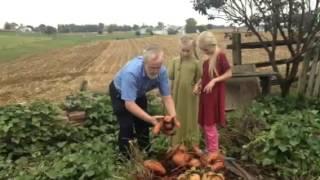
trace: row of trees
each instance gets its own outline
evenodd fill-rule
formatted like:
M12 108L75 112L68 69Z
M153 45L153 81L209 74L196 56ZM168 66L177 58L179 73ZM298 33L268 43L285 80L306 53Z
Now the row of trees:
M35 32L39 32L49 34L53 34L58 32L62 33L77 32L97 32L101 35L104 31L104 24L102 23L97 24L99 25L81 25L69 24L63 25L65 24L59 24L57 28L48 25L42 24L36 27L29 25L25 26L21 24L19 26L17 23L11 22L13 23L6 22L4 25L4 29L7 30L15 31L16 30L18 31L22 29L23 28L28 28L32 31Z
M53 34L57 32L57 29L55 27L46 25L44 24L40 24L39 26L35 27L34 27L30 25L25 26L21 24L19 26L17 23L11 22L13 23L6 22L4 26L5 31L6 30L10 30L12 31L17 30L21 30L23 28L28 28L32 31L35 32L39 32L49 34Z
M66 24L62 24L58 25L58 32L66 33L73 32L95 32L102 33L105 31L107 31L109 33L115 32L116 31L121 32L136 31L140 29L140 28L144 28L151 29L151 30L156 28L156 29L164 27L164 24L161 22L159 22L157 26L152 26L144 25L140 26L136 24L132 25L133 26L127 25L123 25L111 24L106 26L102 23L100 23L97 25L86 25Z
M203 25L197 25L197 23L195 19L194 18L190 18L186 20L186 24L185 27L186 33L191 33L202 32L206 30L214 29L219 28L225 28L225 26L223 25L215 25L211 24Z
M44 33L47 34L53 34L57 33L57 29L55 27L42 24L37 27L33 28L33 31L38 32Z
M102 34L104 31L104 24L102 23L100 23L96 25L85 25L67 24L59 24L58 27L58 32L62 33L79 32L99 32L97 33Z
M115 24L108 25L106 28L107 32L110 33L114 32L115 31L135 31L138 33L139 29L147 29L147 32L151 34L152 34L152 31L157 30L162 30L165 28L165 24L162 22L158 22L157 26L153 26L143 25L142 26L136 25L131 26L127 25L120 26ZM221 28L225 27L222 25L218 26L212 25L214 24L201 25L197 25L197 23L195 19L194 18L190 18L186 20L186 26L185 24L186 33L194 33L212 29L217 28ZM169 34L177 34L178 32L177 28L170 27L167 29L168 33Z
M4 29L7 30L15 30L19 25L17 23L11 22L13 23L6 22L4 25Z
M109 33L111 33L117 31L123 32L132 31L137 31L142 28L148 29L149 33L150 32L154 30L162 30L165 28L165 24L162 22L157 22L159 23L155 26L145 25L138 26L140 25L135 24L131 26L129 25L123 25L111 24L106 26L102 23L96 24L98 25L92 24L85 25L67 24L59 24L57 29L54 27L41 24L39 26L35 27L28 25L26 26L16 24L18 23L11 22L13 23L6 22L4 26L5 31L6 30L16 30L20 28L18 27L27 27L31 29L32 31L37 32L49 33L50 34L58 32L60 33L83 32L97 32L101 35L105 30ZM203 25L197 25L196 19L192 18L188 18L186 22L185 28L187 33L194 33L199 31L201 32L209 29L218 28L222 28L225 26L215 26L211 24ZM176 29L172 28L168 28L168 34L174 34L178 33Z

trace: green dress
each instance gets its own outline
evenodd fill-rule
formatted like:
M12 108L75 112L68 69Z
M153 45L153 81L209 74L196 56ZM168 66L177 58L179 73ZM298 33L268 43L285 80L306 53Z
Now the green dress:
M181 124L181 128L177 129L176 135L172 139L172 144L174 145L183 143L186 144L198 144L200 137L200 132L197 117L198 119L198 96L193 94L193 88L195 84L201 77L201 73L200 62L193 57L189 58L182 59L179 57L172 60L168 63L168 67L169 79L172 80L171 85L172 89L172 93L175 104L176 111L178 120L180 120Z

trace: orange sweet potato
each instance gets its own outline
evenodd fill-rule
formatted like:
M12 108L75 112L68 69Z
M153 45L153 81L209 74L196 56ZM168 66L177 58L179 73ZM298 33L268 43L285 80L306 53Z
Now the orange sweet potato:
M189 154L179 151L177 153L173 155L172 160L174 163L175 164L180 167L182 167L188 165L189 161L191 160L191 156Z
M151 171L157 175L158 175L162 176L166 174L166 170L160 162L153 160L146 160L145 162L144 160L144 164L143 162L145 168Z
M193 167L197 168L201 166L201 164L200 160L199 160L195 158L193 159L191 159L188 164L190 166L188 167Z

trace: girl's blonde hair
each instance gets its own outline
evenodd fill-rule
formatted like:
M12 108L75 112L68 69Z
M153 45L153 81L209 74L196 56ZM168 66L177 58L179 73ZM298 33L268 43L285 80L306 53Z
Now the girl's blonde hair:
M210 57L209 58L209 74L211 78L213 78L215 74L217 77L219 74L216 67L218 55L220 51L220 49L217 44L217 41L213 33L212 33L208 31L205 31L201 33L200 34L198 37L197 43L200 49L216 48L214 50L214 54Z
M180 42L182 46L191 46L192 45L194 40L191 36L187 35L183 35L180 39Z
M180 44L181 48L183 46L191 47L191 48L193 52L193 56L197 59L199 59L198 56L197 52L196 51L196 43L195 39L191 36L187 35L183 35L180 39Z

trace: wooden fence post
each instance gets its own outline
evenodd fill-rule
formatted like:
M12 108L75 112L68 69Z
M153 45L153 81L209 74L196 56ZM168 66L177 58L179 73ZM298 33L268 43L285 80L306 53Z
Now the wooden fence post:
M314 89L312 96L317 97L319 97L320 93L319 94L320 90L320 49L318 46L316 50L317 54L316 52L317 57L315 57L316 62L317 60L316 67L317 65L317 70L315 82Z
M307 74L309 71L311 58L312 58L311 54L310 52L306 54L303 60L303 62L302 68L298 81L298 93L302 95L303 94L305 94L307 83L308 78Z
M319 51L314 50L313 52L312 50L312 61L311 70L309 75L308 84L306 92L306 96L309 97L311 97L313 93L315 82L316 77L316 73L318 61Z
M241 34L237 32L238 33L233 33L232 36L232 45L233 49L232 50L233 64L236 65L240 65L242 64L241 51Z

